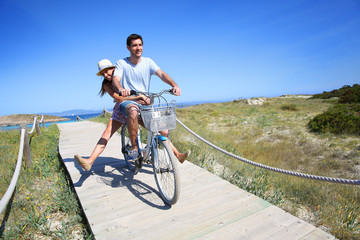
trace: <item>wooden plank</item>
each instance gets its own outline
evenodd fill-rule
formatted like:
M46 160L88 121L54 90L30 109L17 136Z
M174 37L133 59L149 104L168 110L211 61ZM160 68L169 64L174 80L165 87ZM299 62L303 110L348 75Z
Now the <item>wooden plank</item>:
M268 233L261 228L263 224L278 215L281 214L275 206L271 206L269 207L250 215L246 218L240 219L240 220L222 227L216 231L210 232L202 237L208 239L219 239L223 236L226 236L226 239L238 239L239 235L243 239L251 239L250 235L251 236L254 231L256 233L255 238L257 235L260 240L260 234ZM241 224L241 229L237 226ZM226 225L223 222L222 225ZM273 225L270 226L274 227ZM279 226L274 226L277 227Z
M120 148L120 136L116 133L108 144L105 150L94 164L90 172L84 172L73 159L74 154L79 154L86 157L90 155L106 126L99 123L85 121L83 122L59 124L60 133L59 150L61 155L74 184L77 193L92 230L96 239L225 239L295 239L335 239L331 235L301 220L271 204L188 162L178 164L180 175L180 199L174 206L165 205L160 196L153 175L151 166L146 165L134 176L126 167Z
M304 240L318 240L327 239L332 240L336 239L335 237L325 232L318 228L316 228L316 229L307 235L299 239Z

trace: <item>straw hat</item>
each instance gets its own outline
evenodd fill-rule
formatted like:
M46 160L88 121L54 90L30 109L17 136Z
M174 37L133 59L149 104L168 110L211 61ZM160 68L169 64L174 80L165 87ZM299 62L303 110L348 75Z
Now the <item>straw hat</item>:
M102 75L102 71L107 69L115 67L115 65L112 65L111 61L107 59L104 59L98 62L98 64L99 72L95 75L100 76Z

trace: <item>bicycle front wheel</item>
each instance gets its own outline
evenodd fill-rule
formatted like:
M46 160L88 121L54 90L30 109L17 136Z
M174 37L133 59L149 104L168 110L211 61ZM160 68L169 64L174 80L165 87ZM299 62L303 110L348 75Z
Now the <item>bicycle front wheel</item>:
M176 163L177 159L174 154L170 146L167 141L157 140L157 143L153 145L151 158L152 157L155 180L161 195L163 199L166 204L171 205L175 204L178 200L180 192L180 185L178 169Z

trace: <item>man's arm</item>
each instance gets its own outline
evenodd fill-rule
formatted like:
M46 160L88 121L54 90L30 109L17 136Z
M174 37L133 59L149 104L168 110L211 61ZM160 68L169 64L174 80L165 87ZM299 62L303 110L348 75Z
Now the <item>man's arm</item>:
M120 81L121 80L120 76L114 76L113 79L113 86L119 91L117 92L121 92L121 95L125 97L126 97L130 95L130 91L129 89L125 89L121 86Z
M113 82L112 80L113 85L117 91L119 91L123 89L123 88L120 83L121 78L119 77L121 76L113 76Z
M173 87L172 89L173 93L177 96L180 96L181 94L181 90L171 77L166 73L164 72L160 69L158 69L155 73L161 80Z

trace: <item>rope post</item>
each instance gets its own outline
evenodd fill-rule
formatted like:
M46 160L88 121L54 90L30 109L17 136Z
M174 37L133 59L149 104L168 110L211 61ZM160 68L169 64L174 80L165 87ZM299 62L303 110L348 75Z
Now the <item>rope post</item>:
M46 128L43 114L42 117L40 121L42 123L42 127L45 128Z
M42 135L40 128L39 123L37 120L35 124L36 124L36 131L39 137L40 136Z
M28 133L26 130L26 125L21 125L21 128L19 129L25 129L24 142L23 157L27 165L27 166L31 166L32 164L30 149Z

